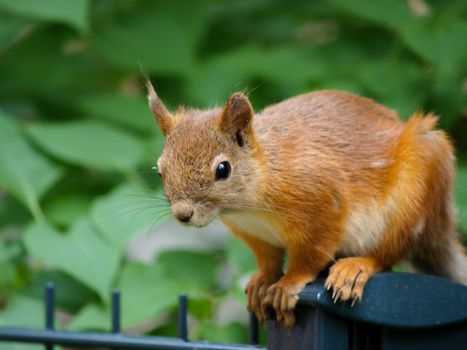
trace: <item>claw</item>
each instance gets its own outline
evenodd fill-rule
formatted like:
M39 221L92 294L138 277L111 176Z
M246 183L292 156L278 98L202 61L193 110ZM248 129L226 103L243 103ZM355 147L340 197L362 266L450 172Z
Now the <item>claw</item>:
M272 305L273 294L269 292L270 293L267 293L263 301L264 304L268 305Z
M276 320L279 322L281 322L283 318L283 315L279 312L276 310Z
M266 296L263 300L262 304L263 308L272 308L275 312L276 316L275 317L277 321L282 323L287 327L291 327L295 322L295 318L293 312L298 300L298 293L302 290L306 283L283 280L280 281L269 287Z
M337 289L333 289L332 298L334 300L336 296L337 292Z
M274 291L269 291L268 294L268 289L272 284L270 279L258 273L251 278L245 290L247 297L247 309L255 314L259 321L263 324L269 317L267 309L270 306L265 302L269 301L272 303L274 295Z
M289 312L291 313L287 313L284 317L284 321L283 322L286 329L290 329L295 323L295 314L294 316L293 312Z
M353 307L357 302L360 303L361 301L361 297L358 295L354 295L356 294L352 295L352 300L351 307Z
M333 296L333 302L335 305L338 301L338 297L337 294L334 298Z
M361 257L352 257L350 258L344 258L337 261L330 270L329 275L325 283L325 288L329 291L332 287L332 299L334 303L341 301L349 301L351 308L361 301L363 290L367 281L379 268L374 259Z

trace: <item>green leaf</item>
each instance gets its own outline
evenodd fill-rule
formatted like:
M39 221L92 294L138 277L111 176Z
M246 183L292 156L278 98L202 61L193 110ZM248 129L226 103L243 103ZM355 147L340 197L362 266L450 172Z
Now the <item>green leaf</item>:
M252 77L252 73L259 57L261 56L259 49L251 45L246 45L242 47L213 57L205 61L203 65L191 76L187 89L190 96L198 102L204 105L213 105L226 98L233 89L240 90L246 87Z
M85 194L72 192L73 193L60 193L56 195L44 205L44 212L46 217L54 223L60 226L67 226L80 217L86 214L91 204L91 200L90 196Z
M211 296L209 296L202 298L194 298L190 293L189 297L188 310L189 314L199 319L212 319L214 313L216 309Z
M255 75L268 80L274 81L281 84L288 83L293 83L302 84L309 81L323 79L328 73L329 68L325 59L322 55L319 50L305 49L299 46L283 45L272 49L263 51L256 59L256 66ZM283 69L285 61L287 65L287 69Z
M226 250L227 256L227 260L233 267L236 271L237 274L242 275L248 272L254 271L256 268L256 262L255 257L250 248L241 240L235 237L229 237L227 244Z
M162 313L176 306L178 295L181 290L181 286L175 281L158 265L145 265L134 263L128 263L124 268L119 280L118 285L122 293L121 299L122 317L122 325L124 328L136 326L142 322L154 319ZM70 329L77 329L81 330L90 329L105 330L109 328L109 317L110 311L108 308L95 304L90 304L78 313L69 326Z
M114 170L126 172L134 168L141 163L144 156L144 145L138 138L109 125L92 121L72 121L74 122L50 123L43 123L32 125L28 128L29 134L35 142L46 151L52 155L67 162L87 167L110 171Z
M16 40L20 37L21 34L26 32L27 28L31 25L29 21L19 18L14 18L6 14L0 13L0 54L4 50Z
M253 45L247 45L212 57L204 62L191 77L191 81L187 92L197 101L205 105L212 105L224 99L233 89L238 90L248 88L248 84L255 79L259 78L281 84L303 85L310 81L321 79L326 76L328 69L327 61L320 55L318 50L305 49L299 46L291 45L284 45L269 49L262 49ZM287 69L283 69L286 62Z
M24 327L39 328L43 326L44 305L42 300L27 297L19 295L16 295L8 304L4 311L0 311L0 322L1 326L18 327Z
M44 310L43 301L39 299L35 299L16 294L9 302L5 309L0 312L0 326L5 327L18 327L41 328L43 327L44 317ZM0 350L42 350L44 345L29 345L22 343L2 343L0 346Z
M105 239L120 251L126 246L128 239L137 233L148 230L150 226L158 223L158 218L162 218L162 214L168 212L169 208L166 202L158 199L162 195L153 196L130 184L125 184L118 187L109 194L98 199L93 204L91 210L91 218L93 222Z
M110 312L109 308L94 303L85 305L75 316L72 320L67 326L67 329L72 330L96 330L105 331L109 330L110 326Z
M176 306L179 293L183 291L183 287L178 280L163 269L163 266L153 264L147 265L133 263L129 263L124 268L118 283L119 287L122 292L122 323L123 327L133 326L143 321L156 318L161 313L170 309Z
M114 94L96 94L80 98L76 103L87 114L118 123L144 133L155 133L158 129L154 117L151 113L146 99Z
M74 313L78 310L85 304L91 300L97 300L97 296L93 291L65 273L54 270L49 270L45 271L40 271L32 275L28 285L20 291L27 296L43 300L44 296L44 287L47 282L53 282L59 291L55 297L57 309L58 308L63 311Z
M358 0L327 0L331 3L335 5L340 9L345 11L360 18L377 23L385 25L396 26L410 19L412 15L407 4L403 1L385 0L374 1Z
M188 251L181 251L170 251L162 252L156 262L159 265L170 274L170 276L180 283L182 283L188 287L206 289L215 285L218 262L216 258L213 254Z
M23 282L23 278L21 268L18 267L22 264L23 252L20 242L14 240L13 242L2 239L0 242L0 271L3 271L0 275L0 301L8 300L10 294L15 292L16 287Z
M65 234L58 232L51 227L44 223L34 224L27 229L24 236L24 241L28 251L34 257L55 268L68 274L98 293L102 300L107 300L111 285L118 268L119 258L118 253L102 240L94 230L90 223L85 219L81 219L74 224L69 233Z
M436 111L436 113L440 116L439 123L439 127L450 130L453 127L462 115L463 107L467 105L466 94L462 87L463 79L458 73L453 71L449 72L445 70L440 69L433 75L431 88L432 90L432 95L429 102L430 110Z
M0 165L0 185L30 209L36 218L41 217L41 211L39 205L39 200L44 193L55 183L56 183L62 174L62 170L40 154L29 145L23 138L18 128L10 117L0 111Z
M457 170L456 179L455 193L456 201L458 209L458 217L459 223L464 232L467 232L467 166L459 166Z
M422 73L418 67L407 62L391 61L386 60L382 62L367 63L358 68L358 78L366 88L374 94L378 101L389 107L395 109L402 116L406 118L420 108L427 93L423 86L426 82ZM380 83L384 80L384 84Z
M187 11L187 2L179 0L160 2L152 2L140 7L125 11L119 18L96 29L97 35L95 39L96 49L100 51L109 61L118 66L134 70L140 65L149 72L167 74L185 74L193 70L197 46L206 22L201 2L191 2Z
M225 342L242 343L246 343L247 339L247 331L246 326L241 324L237 322L233 322L228 324L223 325L212 322L204 322L200 324L198 331L199 338L215 342Z
M467 36L467 24L465 20L457 17L453 17L448 20L442 18L431 22L427 20L418 20L408 21L399 27L399 31L403 40L408 47L423 58L431 63L435 64L445 71L450 72L465 64L467 57L467 42L465 39Z
M83 32L88 29L88 20L89 0L75 0L71 1L53 0L23 0L19 1L13 0L0 0L0 9L15 15L28 17L29 18L40 20L57 22L67 24Z
M26 207L22 203L18 201L13 197L8 195L3 197L0 201L0 221L3 227L13 226L17 225L21 225L26 222L30 221L30 213Z
M26 111L31 109L35 110L38 102L50 101L47 107L43 109L44 115L48 117L62 113L70 114L68 107L71 97L102 88L109 75L109 67L105 68L98 64L91 57L95 55L84 49L87 42L85 38L81 39L67 30L56 26L50 26L36 25L25 31L11 47L1 56L0 73L0 96L5 103L12 104L21 103L25 105ZM47 79L31 79L32 76L37 77L47 77ZM26 59L33 56L35 59ZM64 112L60 109L65 107Z

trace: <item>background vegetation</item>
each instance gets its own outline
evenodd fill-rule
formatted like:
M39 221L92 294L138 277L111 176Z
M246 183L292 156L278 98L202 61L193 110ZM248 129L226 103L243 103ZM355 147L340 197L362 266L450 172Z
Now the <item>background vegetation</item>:
M467 67L467 7L465 1L427 0L394 1L334 0L321 1L257 0L221 1L53 0L0 0L0 284L1 324L36 325L42 324L42 284L51 279L59 285L60 328L108 330L109 292L115 285L123 290L123 326L128 330L158 334L174 334L174 308L178 291L189 291L192 336L227 341L245 341L244 323L234 320L216 322L216 310L228 300L245 301L240 287L255 263L241 242L228 238L221 248L164 250L154 261L143 263L132 258L126 251L130 238L138 234L148 238L165 213L159 202L160 182L151 170L163 142L145 102L141 70L148 73L168 107L184 104L205 107L222 103L231 91L247 89L257 110L270 103L313 89L338 88L370 96L398 110L404 118L420 107L441 114L440 126L450 132L457 146L459 163L456 193L461 226L467 230L467 167L463 165L467 155L466 81Z

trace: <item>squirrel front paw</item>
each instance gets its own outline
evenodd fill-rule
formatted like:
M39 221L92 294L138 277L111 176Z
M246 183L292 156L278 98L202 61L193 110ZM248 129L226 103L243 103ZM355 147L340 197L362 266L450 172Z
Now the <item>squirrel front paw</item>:
M310 280L308 279L299 279L297 280L291 279L286 275L277 282L269 287L267 291L266 297L263 301L263 309L273 308L275 311L277 321L282 322L286 328L292 327L295 323L294 309L299 299L298 295Z
M364 288L366 283L371 276L379 270L378 265L374 259L369 257L351 257L347 258L339 259L331 268L328 276L325 282L325 287L328 291L332 289L332 298L335 303L339 301L351 301L351 307L357 302L360 302L362 298Z
M279 279L281 275L268 275L263 272L259 271L252 276L247 285L245 289L245 292L247 296L247 308L249 312L254 312L259 322L263 323L267 320L268 316L267 309L263 305L263 300L265 299L268 288Z

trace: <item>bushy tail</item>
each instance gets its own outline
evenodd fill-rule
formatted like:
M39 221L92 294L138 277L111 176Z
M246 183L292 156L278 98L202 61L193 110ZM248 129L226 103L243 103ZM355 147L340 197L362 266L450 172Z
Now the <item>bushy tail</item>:
M396 164L393 169L395 178L405 177L404 182L412 187L426 182L419 177L426 175L425 169L432 169L440 166L444 168L447 172L454 171L454 160L452 144L449 137L444 131L435 129L438 119L434 114L429 113L415 112L406 123L399 139L398 145L395 147L393 156ZM423 192L422 188L418 189ZM453 178L451 173L450 178Z
M401 136L397 151L397 155L401 162L399 166L399 176L405 176L405 182L412 189L418 185L418 193L422 194L418 200L411 196L420 206L424 212L425 227L418 243L418 251L414 257L417 266L424 272L444 276L463 284L467 285L467 258L465 249L460 242L455 223L455 212L452 195L452 189L454 181L455 163L453 147L450 138L444 131L435 129L438 119L435 115L418 112L412 115L407 122Z
M405 128L404 133L418 134L420 135L428 133L434 129L438 121L438 117L431 113L425 114L422 112L416 112L411 115L406 124Z
M393 198L401 209L398 215L402 222L408 224L412 223L412 218L417 217L426 209L425 197L430 190L428 187L428 178L433 175L440 177L432 172L437 172L437 163L439 159L446 158L450 151L450 143L446 141L443 131L434 130L437 120L435 116L431 114L424 115L423 113L417 112L410 117L400 135L397 145L393 150L392 158L394 161L389 178L394 182L393 192ZM443 150L443 155L439 154L441 147ZM438 146L446 144L448 148ZM403 227L404 230L409 230L409 227Z

